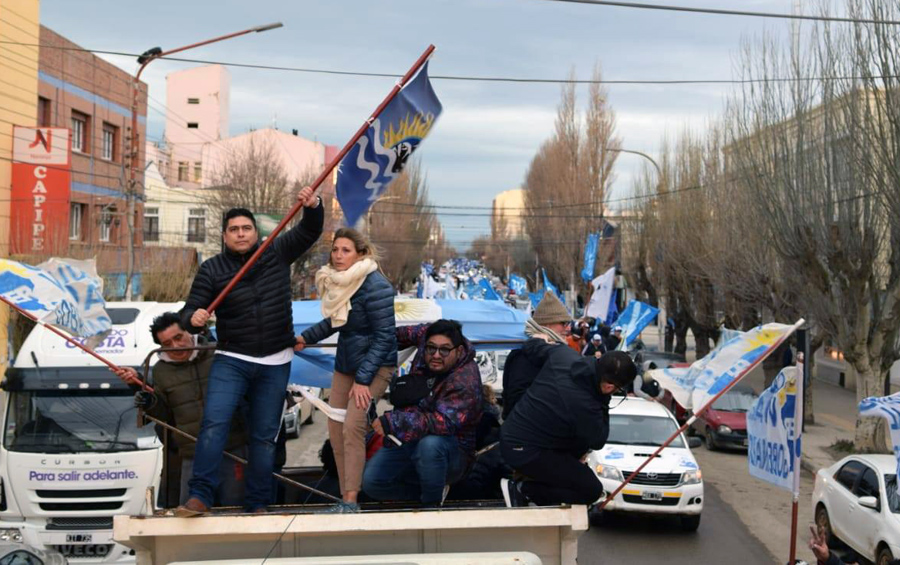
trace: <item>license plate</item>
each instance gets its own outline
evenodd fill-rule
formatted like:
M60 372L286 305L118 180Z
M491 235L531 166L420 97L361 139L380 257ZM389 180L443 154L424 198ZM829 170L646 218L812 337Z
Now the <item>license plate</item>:
M749 444L748 439L743 439L743 443L742 441L744 447L748 447Z
M662 500L662 493L658 492L650 491L646 491L641 494L642 500L657 501Z
M66 534L66 543L92 543L92 534Z

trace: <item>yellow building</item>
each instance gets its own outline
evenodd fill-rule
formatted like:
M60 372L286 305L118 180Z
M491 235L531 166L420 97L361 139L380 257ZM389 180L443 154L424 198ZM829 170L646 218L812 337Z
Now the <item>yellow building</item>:
M37 126L37 116L39 51L36 46L39 36L39 0L0 0L0 57L0 73L4 78L0 82L0 257L9 257L10 215L13 125L33 126ZM9 313L5 305L0 304L0 375L4 372L8 361L7 336Z
M524 189L512 189L500 193L493 199L491 222L492 236L497 239L513 239L525 236L524 211Z

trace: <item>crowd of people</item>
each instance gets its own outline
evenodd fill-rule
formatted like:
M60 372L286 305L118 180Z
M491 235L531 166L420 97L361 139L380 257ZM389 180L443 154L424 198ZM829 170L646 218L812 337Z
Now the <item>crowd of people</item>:
M329 405L344 417L328 420L328 437L341 501L328 508L329 513L359 512L360 496L379 501L413 501L426 507L442 505L452 487L464 496L504 498L509 505L591 504L602 498L602 485L583 460L590 450L602 448L608 434L609 396L624 392L638 374L628 354L616 350L620 328L588 336L594 320L575 321L556 296L547 292L524 328L529 339L510 353L505 369L502 413L490 387L482 385L473 347L459 322L442 319L430 324L397 327L394 315L394 289L378 268L379 252L359 231L344 227L334 232L329 259L315 274L324 318L295 337L291 315L290 267L322 236L324 216L321 200L306 188L297 196L304 209L302 221L272 242L216 308L216 349L207 348L208 305L228 286L260 244L255 218L250 210L235 208L226 213L222 224L224 251L201 264L183 309L157 317L150 329L154 341L167 349L153 368L153 392L137 390L134 403L149 414L197 437L197 443L175 436L182 463L177 516L199 516L220 505L239 505L248 513L265 512L277 495L272 473L276 470L284 400L293 353L338 333ZM416 349L409 372L397 374L398 349ZM134 369L121 369L118 376L129 382L138 382ZM246 467L222 456L226 450L247 459ZM379 403L390 386L389 409L379 414Z

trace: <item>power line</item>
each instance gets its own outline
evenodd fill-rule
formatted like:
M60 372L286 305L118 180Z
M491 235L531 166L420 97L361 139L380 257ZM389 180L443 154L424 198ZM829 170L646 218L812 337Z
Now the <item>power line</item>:
M513 83L554 84L642 85L729 85L774 83L874 79L897 79L900 75L854 76L836 76L784 77L733 79L604 79L598 80L586 79L509 77L453 75L429 75L430 80ZM400 78L402 74L370 72L282 66L175 57L159 57L160 60L208 65L219 65L239 68L345 76L373 77L378 78ZM139 57L136 53L35 44L7 41L0 41L0 44L12 44L64 50L82 51L91 53L130 57ZM545 0L549 1L568 1L566 0Z
M651 10L656 10L719 15L751 17L798 20L887 25L900 25L900 20L884 20L855 18L835 16L821 16L766 12L704 8L670 5L662 5L631 2L624 2L609 0L544 0L548 1L606 6Z

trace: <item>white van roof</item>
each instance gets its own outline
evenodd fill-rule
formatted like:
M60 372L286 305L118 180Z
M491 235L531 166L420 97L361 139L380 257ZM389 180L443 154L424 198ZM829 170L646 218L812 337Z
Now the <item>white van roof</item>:
M169 303L153 302L107 302L106 307L114 323L112 330L107 337L94 351L117 365L136 367L141 365L148 353L159 346L153 342L149 329L153 319L166 312L173 311L177 312L184 306L184 302ZM40 367L69 367L106 366L98 360L42 326L38 325L30 333L18 352L13 367L18 368L35 368L32 352L37 359ZM151 360L151 364L155 364L156 356Z

